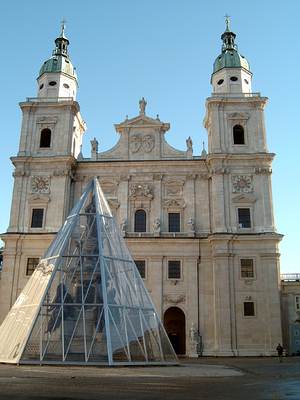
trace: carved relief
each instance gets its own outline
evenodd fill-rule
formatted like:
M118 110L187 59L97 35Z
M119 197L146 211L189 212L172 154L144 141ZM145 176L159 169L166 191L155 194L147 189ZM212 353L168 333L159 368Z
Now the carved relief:
M146 153L151 152L154 147L155 141L154 136L152 135L147 135L142 138L142 140L143 148Z
M133 135L130 139L130 149L132 153L135 153L141 150L141 149L147 153L151 152L153 150L155 143L155 139L154 135L150 134L144 135L145 136L141 135L135 134L137 135Z
M258 174L264 174L268 175L272 173L272 169L269 167L264 168L260 167L256 167L255 169L255 173Z
M183 190L184 181L175 180L173 181L169 181L165 183L165 197L167 197L182 196Z
M22 169L17 169L13 172L12 176L13 174L13 177L18 177L29 176L30 174L29 172Z
M116 210L119 208L120 204L118 200L116 199L111 199L113 198L107 200L109 205L111 209Z
M236 112L228 114L228 119L241 120L245 120L249 119L249 114L245 112Z
M38 118L37 119L37 123L40 124L56 124L58 120L58 118L57 117L49 116L43 116Z
M33 176L31 179L31 193L43 193L45 194L50 192L50 177L48 176Z
M117 189L118 185L116 182L105 180L100 180L100 184L103 191L106 196L111 197L116 197L117 193Z
M212 168L210 171L211 174L214 175L219 175L228 174L230 173L230 169L227 167L215 167L217 168Z
M164 295L163 298L166 303L168 303L176 305L180 303L182 303L186 301L186 295L184 294L175 295L171 294L166 294L168 295Z
M183 199L167 199L165 200L164 201L164 207L167 208L185 208L185 203Z
M53 272L54 266L53 264L48 264L48 262L46 261L41 261L38 265L36 269L36 270L41 272L44 276L49 275Z
M134 198L141 197L145 197L149 199L152 199L153 197L153 188L151 185L147 184L141 184L135 183L130 186L130 197Z
M135 153L139 151L141 147L142 144L141 139L139 135L133 135L130 139L130 149L132 153Z
M69 170L67 169L57 169L53 171L53 175L56 176L68 176L69 174Z
M253 192L253 177L250 175L236 175L232 176L232 192L235 193L249 193Z

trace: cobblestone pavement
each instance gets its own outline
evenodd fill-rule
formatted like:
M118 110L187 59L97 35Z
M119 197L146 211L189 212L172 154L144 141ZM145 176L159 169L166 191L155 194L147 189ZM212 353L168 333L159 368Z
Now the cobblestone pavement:
M276 358L260 358L202 358L195 360L187 359L181 361L181 366L167 367L96 368L86 367L25 366L0 365L0 399L33 400L46 400L50 399L71 400L79 399L86 400L103 399L140 400L172 398L174 400L182 399L187 400L218 399L243 400L277 400L281 399L300 400L300 357L286 358L280 364Z

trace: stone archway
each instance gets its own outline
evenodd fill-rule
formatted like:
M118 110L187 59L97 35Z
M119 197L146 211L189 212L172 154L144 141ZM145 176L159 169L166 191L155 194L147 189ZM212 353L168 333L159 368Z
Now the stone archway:
M184 355L186 352L186 343L185 320L185 314L180 308L176 307L170 307L165 311L164 316L164 324L166 331L175 351L179 355Z

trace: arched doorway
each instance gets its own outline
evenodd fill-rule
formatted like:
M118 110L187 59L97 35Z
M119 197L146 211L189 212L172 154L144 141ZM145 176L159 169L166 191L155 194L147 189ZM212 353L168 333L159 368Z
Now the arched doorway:
M164 324L166 331L175 351L177 355L182 355L186 353L186 348L185 344L186 340L185 327L185 314L180 308L176 307L171 307L165 311L164 316Z

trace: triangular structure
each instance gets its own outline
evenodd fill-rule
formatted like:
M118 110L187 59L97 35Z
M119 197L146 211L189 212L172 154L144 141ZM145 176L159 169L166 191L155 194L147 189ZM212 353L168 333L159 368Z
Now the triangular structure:
M93 179L87 186L80 199L71 212L0 328L0 362L12 363L65 364L104 364L111 365L162 364L177 363L177 359L166 333L107 203L97 179Z

